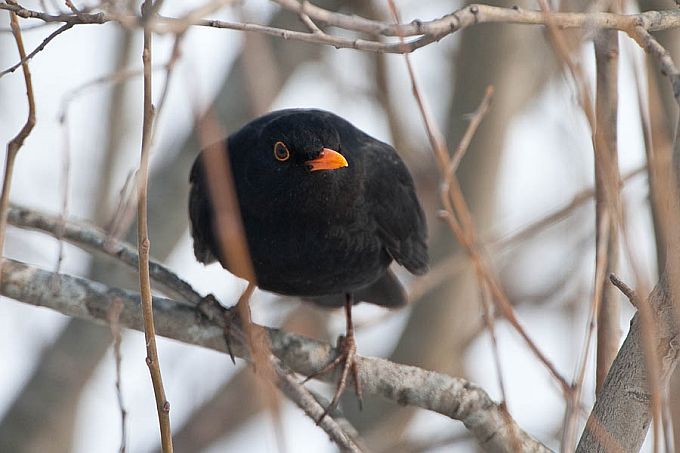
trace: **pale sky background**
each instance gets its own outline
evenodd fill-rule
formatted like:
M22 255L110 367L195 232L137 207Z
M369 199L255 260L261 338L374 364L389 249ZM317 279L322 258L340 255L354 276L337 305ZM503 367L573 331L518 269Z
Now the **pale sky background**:
M497 201L496 232L511 232L571 200L574 194L592 184L592 155L590 133L567 75L555 78L513 123L507 137ZM112 70L113 26L78 26L57 38L31 62L38 113L37 125L18 156L11 198L14 202L53 213L60 212L63 194L64 128L58 120L67 94ZM192 107L210 100L239 49L240 32L195 28L187 34L166 109L161 113L159 140L153 156L155 165L174 151L192 125ZM272 107L318 107L336 112L376 138L392 141L380 107L361 93L370 88L361 70L361 53L324 47L323 58L328 65L309 64L298 69ZM554 448L553 435L562 422L564 403L558 388L506 322L498 321L497 330L510 411L522 428ZM30 374L42 349L52 341L67 319L49 310L0 299L0 415ZM68 106L71 165L68 200L70 215L88 220L96 208L90 195L97 183L106 127L107 88L96 86L83 91ZM160 359L174 427L178 427L194 408L236 370L227 356L160 338ZM157 421L142 334L128 331L123 339L123 392L128 415L128 452L144 452L158 441ZM114 364L110 352L86 387L79 409L75 453L117 451L119 444L119 415L114 386ZM567 320L562 309L522 304L516 310L528 332L567 378L572 376L581 352L586 326L586 309L575 321ZM620 75L619 152L623 173L644 163L633 66L641 61L641 51L622 37ZM168 261L168 265L200 291L235 295L244 286L217 265L206 268L194 261L188 230ZM436 118L443 122L450 93L441 91L453 75L430 63L448 55L459 41L455 36L416 52L413 59L421 84ZM645 275L652 281L655 273L644 178L638 176L624 192L631 219L630 232ZM546 277L572 270L593 278L593 256L576 266L564 265L570 257L538 242L541 265L536 265L536 254L527 259L517 258L517 286L525 288L539 287ZM0 143L6 144L26 120L26 103L21 70L0 79ZM49 269L56 267L57 242L49 237L9 227L5 255ZM286 405L284 419L289 452L335 452L326 435L290 403ZM262 415L245 424L241 432L208 451L275 451L275 440L268 415ZM141 78L133 80L125 139L126 167L115 169L116 187L121 187L129 171L138 165L141 131ZM360 354L388 356L407 315L406 310L357 334ZM470 347L466 359L471 379L498 400L499 392L488 337L484 334ZM465 431L461 424L436 414L421 412L410 429L421 438ZM434 18L454 9L454 2L401 0L403 20ZM394 55L388 60L402 111L417 116L402 58ZM295 303L277 308L256 296L252 313L258 321L275 326ZM68 245L61 271L78 275L87 269L88 254ZM18 61L11 35L3 32L0 36L0 70ZM266 1L248 0L245 11L254 22L263 23L271 9ZM153 38L155 62L165 62L173 42L170 36ZM27 49L33 49L53 27L24 33ZM173 16L202 2L168 2L163 13ZM360 305L355 311L358 321L383 315L379 308ZM588 73L593 75L592 50L588 45L581 54ZM564 240L575 243L593 229L589 223ZM421 121L410 121L410 132L426 141ZM632 311L623 305L621 326L625 333ZM164 75L159 70L154 81L157 100ZM592 404L592 385L585 386L585 405ZM344 327L341 311L334 321L338 335ZM454 451L474 451L469 444L457 444ZM229 9L213 17L237 18ZM0 27L7 27L7 14L0 14ZM25 1L24 6L40 8L39 1Z

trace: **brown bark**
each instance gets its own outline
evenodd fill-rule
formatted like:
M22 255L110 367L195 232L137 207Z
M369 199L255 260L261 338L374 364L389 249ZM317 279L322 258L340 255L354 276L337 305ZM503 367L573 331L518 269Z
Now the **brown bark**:
M596 130L594 131L596 196L596 250L600 250L599 242L607 240L604 250L605 268L604 276L618 272L619 232L621 213L619 191L619 179L617 133L618 95L618 65L619 55L618 32L608 30L599 32L595 40L596 76L597 82L596 105ZM619 323L619 295L616 289L604 281L594 283L603 286L594 289L596 294L600 294L599 307L597 318L597 347L596 388L598 392L618 351L621 334ZM606 220L609 227L604 238L600 237L601 225ZM596 256L595 261L599 261L600 257Z
M598 395L597 399L577 448L577 453L608 452L613 451L638 452L647 435L652 416L652 395L649 371L643 336L653 334L646 329L639 313L633 319L629 333L614 362ZM640 302L648 305L654 313L656 334L653 339L661 367L653 378L658 379L663 393L668 387L668 381L677 363L679 351L673 304L672 289L674 285L669 284L663 276L660 282L647 300Z
M677 105L674 100L673 93L665 75L661 74L655 63L651 61L649 68L650 83L657 92L657 96L650 96L650 109L652 136L656 140L653 144L655 152L663 154L657 157L660 162L670 162L670 155L677 115ZM671 378L668 403L671 413L674 444L677 449L680 444L680 370L676 370ZM680 61L680 30L667 30L654 33L657 39L669 52L675 62ZM660 222L654 219L657 235L657 257L658 269L665 269L665 252L664 247L665 239L661 233ZM666 9L670 7L669 2L662 0L652 0L644 5L645 9Z

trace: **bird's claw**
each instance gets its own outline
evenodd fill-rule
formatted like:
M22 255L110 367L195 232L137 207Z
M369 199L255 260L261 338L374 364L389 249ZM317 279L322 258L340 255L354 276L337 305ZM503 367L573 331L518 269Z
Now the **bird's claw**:
M195 307L196 316L198 321L206 321L210 322L215 320L216 318L224 316L222 314L226 309L217 300L213 294L208 294L199 301Z
M197 315L202 319L212 321L222 318L223 322L223 333L227 350L233 363L235 364L235 359L232 348L231 333L232 323L240 321L237 310L225 307L218 302L214 295L209 294L200 300L196 307Z
M362 391L358 374L358 367L355 359L357 350L354 335L338 336L337 347L338 355L321 369L310 375L303 381L303 384L310 380L328 372L340 365L342 365L341 373L337 385L335 393L331 401L322 414L316 421L317 425L331 412L335 409L341 396L346 388L348 376L351 370L354 382L355 392L359 402L360 410L363 406Z
M230 309L226 309L223 315L225 321L223 329L223 333L226 345L226 347L232 362L235 366L235 360L232 348L232 323L239 323L239 318L238 311L232 308Z

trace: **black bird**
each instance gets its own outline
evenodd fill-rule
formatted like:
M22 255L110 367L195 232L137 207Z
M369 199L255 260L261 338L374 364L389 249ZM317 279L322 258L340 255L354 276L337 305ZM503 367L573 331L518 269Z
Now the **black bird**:
M423 212L415 193L413 181L405 165L391 146L368 135L337 115L322 110L288 109L269 113L252 121L227 138L226 147L257 285L262 289L285 295L299 296L325 306L346 307L347 334L339 343L340 355L319 374L343 362L343 369L337 390L329 409L335 405L344 388L349 369L354 373L357 395L362 398L353 359L356 349L351 318L352 303L363 301L387 307L397 307L406 304L404 289L388 267L393 260L417 276L427 271L426 227ZM194 251L197 260L206 264L219 260L225 268L230 269L226 257L222 256L215 216L208 188L204 151L197 158L191 171L189 210Z

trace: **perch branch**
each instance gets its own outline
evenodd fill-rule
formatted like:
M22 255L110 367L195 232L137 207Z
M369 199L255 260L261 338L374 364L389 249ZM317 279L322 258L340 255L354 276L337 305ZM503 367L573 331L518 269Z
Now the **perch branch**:
M410 366L393 363L383 359L357 356L359 367L359 378L366 395L379 395L403 405L410 405L433 411L463 422L484 449L491 452L511 452L515 436L519 441L523 452L550 452L547 448L517 426L488 395L484 390L466 380ZM118 320L121 326L141 331L144 325L140 310L140 297L138 293L111 287L85 279L46 271L7 258L3 263L0 294L22 302L50 308L66 315L107 324L111 305L116 298L124 304ZM173 300L155 297L153 307L159 335L226 353L226 346L223 335L224 319L219 313L209 319L197 317L195 309ZM312 374L335 356L336 352L329 344L270 328L263 328L269 335L272 353L294 372L306 375ZM242 334L233 336L234 353L241 358L246 352ZM336 377L331 374L318 377L333 383ZM56 292L47 284L57 280Z

